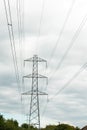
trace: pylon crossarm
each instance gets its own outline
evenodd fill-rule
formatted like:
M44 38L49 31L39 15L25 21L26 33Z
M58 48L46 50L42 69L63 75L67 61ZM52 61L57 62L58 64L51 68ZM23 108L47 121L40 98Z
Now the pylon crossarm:
M47 62L47 61L43 59L38 57L38 62Z
M35 61L42 62L48 62L42 58L40 58L36 55L34 55L34 57L24 60L24 62L33 62L35 57L36 58L38 59Z
M35 76L32 74L28 74L30 75L23 76L23 78L47 78L47 77L39 74Z
M48 95L48 94L44 92L38 91L38 95Z
M32 62L33 61L33 57L25 60L23 61L25 62Z
M36 95L36 93L35 91L35 93L31 91L27 91L27 92L22 93L22 95ZM38 91L37 95L38 94L39 95L48 95L48 94L44 92Z
M37 78L46 78L48 77L41 75L39 73Z
M27 92L22 93L22 95L31 95L31 91L27 91Z
M23 78L32 78L32 74L28 74L30 75L23 76Z

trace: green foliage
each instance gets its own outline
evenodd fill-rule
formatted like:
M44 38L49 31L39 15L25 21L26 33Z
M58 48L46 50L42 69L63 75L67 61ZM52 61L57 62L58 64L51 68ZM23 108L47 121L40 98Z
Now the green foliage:
M76 127L76 130L80 130L80 128L78 127Z
M7 119L5 124L6 126L6 130L16 130L14 129L18 128L18 122L17 121L12 119L8 119L8 121Z
M28 124L25 123L20 126L23 128L28 129Z
M76 130L76 128L67 124L60 124L54 129L57 130Z
M45 130L53 130L57 127L54 125L50 125L46 126Z
M0 114L0 130L5 130L5 118L4 120L3 115Z
M18 120L9 119L7 120L2 117L4 116L0 114L0 130L37 130L37 128L35 128L32 126L28 127L28 124L24 123L19 127L19 125L17 121ZM58 124L60 125L55 126L57 125L49 125L44 128L41 128L41 130L81 130L77 127L74 127L67 124Z

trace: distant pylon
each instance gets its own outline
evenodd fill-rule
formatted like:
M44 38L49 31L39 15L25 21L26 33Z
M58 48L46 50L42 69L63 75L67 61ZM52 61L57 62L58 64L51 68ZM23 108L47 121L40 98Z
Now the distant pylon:
M23 78L32 78L32 85L31 90L30 90L26 92L22 93L22 95L31 95L30 107L29 120L29 126L32 126L33 124L33 126L38 128L38 130L40 130L40 115L39 100L39 95L48 95L44 92L39 91L38 84L39 86L38 79L41 78L46 78L47 80L47 77L42 75L38 74L38 62L45 62L47 65L47 61L41 58L40 58L36 55L33 56L33 57L23 61L26 62L32 62L33 63L32 66L33 64L32 70L32 74L26 75L28 76L23 76Z

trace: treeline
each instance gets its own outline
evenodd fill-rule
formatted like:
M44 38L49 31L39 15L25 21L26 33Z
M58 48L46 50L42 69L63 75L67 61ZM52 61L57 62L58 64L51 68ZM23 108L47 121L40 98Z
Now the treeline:
M7 120L3 117L4 116L0 114L0 130L37 130L37 128L35 128L32 126L29 127L28 124L24 123L20 126L19 125L17 121L18 120L8 119ZM60 124L58 125L49 125L44 128L41 128L41 130L81 130L77 127L71 126L67 124Z

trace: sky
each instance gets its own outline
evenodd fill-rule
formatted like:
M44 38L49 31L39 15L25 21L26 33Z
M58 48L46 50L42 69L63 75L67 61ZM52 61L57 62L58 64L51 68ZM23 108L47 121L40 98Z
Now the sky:
M20 10L18 16L20 13L20 19L19 25L21 32L21 38L19 38L18 26L17 7L17 0L10 0L10 5L14 35L16 53L17 57L17 61L20 79L21 88L18 88L17 81L16 82L14 67L10 41L9 36L7 23L6 18L6 14L4 6L4 0L1 0L0 9L0 112L6 119L10 118L17 119L20 124L27 121L27 117L29 110L30 96L24 96L20 94L31 89L31 80L26 80L22 85L22 76L32 73L32 64L27 63L23 67L23 61L36 55L41 58L47 60L48 66L46 68L44 63L40 63L38 67L39 73L48 77L48 86L45 80L39 80L39 90L46 92L48 96L39 96L40 102L40 111L41 127L45 127L45 126L50 124L67 123L81 128L87 124L87 93L86 95L87 89L87 70L86 66L87 60L87 35L86 37L87 31L87 0L27 0L20 0Z

